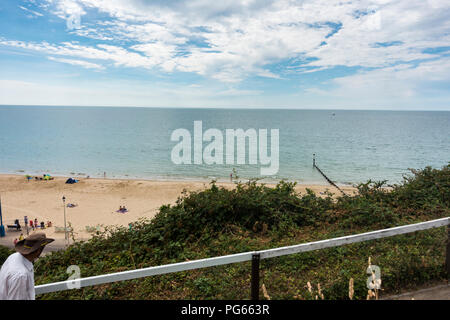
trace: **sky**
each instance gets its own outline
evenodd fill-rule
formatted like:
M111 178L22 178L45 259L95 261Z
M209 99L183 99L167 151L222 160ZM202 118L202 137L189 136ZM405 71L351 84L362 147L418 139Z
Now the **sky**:
M234 1L188 0L1 0L0 5L0 105L132 106L145 107L257 108L412 110L450 110L450 2L446 0L351 1L315 0L250 0Z

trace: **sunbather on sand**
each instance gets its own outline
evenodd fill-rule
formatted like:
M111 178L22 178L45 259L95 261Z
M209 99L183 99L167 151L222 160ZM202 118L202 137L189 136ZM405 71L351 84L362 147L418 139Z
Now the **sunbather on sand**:
M127 210L125 206L122 207L121 205L119 208L120 209L115 212L125 213L128 212L128 208Z

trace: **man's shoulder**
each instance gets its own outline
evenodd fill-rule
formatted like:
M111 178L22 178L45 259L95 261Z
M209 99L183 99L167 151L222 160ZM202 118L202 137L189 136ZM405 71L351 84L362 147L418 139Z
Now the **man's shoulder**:
M20 261L21 257L21 254L18 252L16 252L12 254L5 260L4 265L7 264L16 263L14 262Z
M29 271L23 263L23 258L21 254L17 252L13 254L12 254L7 258L2 267L2 270L7 273L11 276L17 277L26 276L29 274Z
M20 253L16 252L12 254L8 256L8 257L4 262L2 266L3 267L7 266L13 263L18 259L18 254Z

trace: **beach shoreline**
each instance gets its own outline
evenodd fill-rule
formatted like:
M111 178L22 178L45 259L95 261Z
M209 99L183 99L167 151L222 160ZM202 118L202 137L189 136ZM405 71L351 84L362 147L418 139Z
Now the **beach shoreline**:
M34 177L42 177L43 173L48 174L53 177L64 178L86 179L111 180L142 181L169 182L179 182L208 183L214 180L219 183L229 183L230 181L229 176L216 177L174 176L158 176L140 177L136 176L115 174L111 175L106 172L106 177L99 175L93 175L85 173L73 173L68 174L66 173L62 174L49 171L41 172L36 172L21 170L17 170L10 172L0 171L0 176L18 176L23 177L27 175ZM323 178L315 181L303 181L298 179L282 178L275 179L268 177L263 178L261 177L254 178L244 177L240 177L241 182L257 179L261 183L269 185L274 185L282 180L290 182L295 182L299 185L309 186L313 185L316 186L327 186L331 185ZM340 187L352 187L353 183L344 183L333 181Z
M18 218L22 227L22 232L26 237L26 230L23 223L25 214L29 220L37 218L39 223L51 221L52 227L43 230L47 235L60 241L64 239L64 208L62 197L66 198L66 223L74 228L75 240L87 240L93 236L86 228L102 230L104 226L125 226L142 218L149 219L154 217L162 205L174 204L183 190L194 191L204 190L209 187L211 181L188 181L184 180L172 181L150 180L143 179L91 178L76 176L71 176L80 182L73 184L64 183L69 177L54 176L54 180L47 181L34 179L27 181L25 174L0 174L0 191L2 206L3 223L5 227ZM297 184L296 191L305 193L307 187L322 196L327 189L336 195L340 195L340 191L330 185L304 184ZM0 244L8 243L19 237L21 232L8 230L6 238L0 238ZM219 181L217 185L232 189L236 183ZM347 193L352 194L356 189L350 186L339 186ZM116 212L120 206L125 206L129 211L125 213ZM78 205L72 208L67 207L69 203ZM277 183L263 183L269 186L273 186ZM33 231L28 227L30 233Z

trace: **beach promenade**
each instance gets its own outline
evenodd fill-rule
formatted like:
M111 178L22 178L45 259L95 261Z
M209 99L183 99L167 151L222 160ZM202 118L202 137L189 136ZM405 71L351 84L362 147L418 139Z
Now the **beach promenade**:
M42 256L45 256L47 253L55 251L64 250L66 247L66 241L63 239L55 239L55 241L45 247L43 251ZM3 246L10 248L12 250L14 250L13 236L7 236L9 237L0 238L0 245Z

